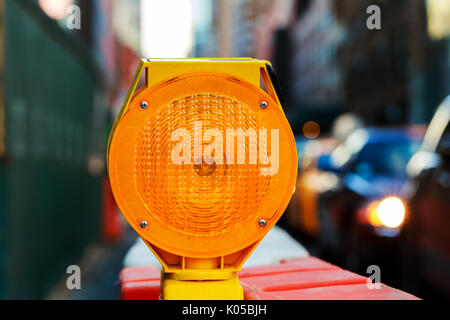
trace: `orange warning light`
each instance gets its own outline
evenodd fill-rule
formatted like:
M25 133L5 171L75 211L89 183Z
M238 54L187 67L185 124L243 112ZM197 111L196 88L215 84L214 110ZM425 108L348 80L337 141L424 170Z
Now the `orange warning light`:
M167 274L176 273L177 279L195 280L204 279L227 279L237 271L259 242L280 217L287 206L293 192L297 173L297 155L294 137L280 104L279 89L273 81L270 64L266 61L250 59L205 59L161 60L142 60L134 84L111 133L108 151L108 169L115 198L124 216L160 260ZM145 85L134 93L138 79L145 70ZM260 88L259 83L261 76L268 93ZM197 270L210 270L200 274Z

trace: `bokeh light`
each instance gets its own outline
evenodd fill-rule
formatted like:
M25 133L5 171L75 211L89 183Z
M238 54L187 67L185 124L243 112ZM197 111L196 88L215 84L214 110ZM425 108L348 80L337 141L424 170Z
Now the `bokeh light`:
M39 5L46 15L53 19L58 20L63 18L66 17L67 13L67 8L72 4L72 0L39 0Z
M403 203L399 198L395 197L388 197L380 202L378 206L376 211L378 216L380 220L386 227L393 228L399 227L403 223L405 216L405 207Z
M320 127L318 123L314 121L309 121L305 123L303 127L303 133L306 138L310 139L314 139L318 137L320 133Z

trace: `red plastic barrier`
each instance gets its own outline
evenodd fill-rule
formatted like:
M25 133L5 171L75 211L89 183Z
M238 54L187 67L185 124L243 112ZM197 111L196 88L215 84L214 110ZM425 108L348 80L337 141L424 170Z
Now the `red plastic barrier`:
M110 243L115 243L121 240L124 235L125 227L121 216L118 210L111 188L109 179L106 175L103 180L102 220L101 225L102 237L105 242Z
M316 258L311 257L283 260L279 265L248 268L242 270L239 275L244 291L245 300L372 300L417 300L417 297L382 284L380 289L369 289L367 285L367 278L345 270ZM134 267L123 269L120 275L121 297L127 300L158 299L160 291L160 271L154 267Z
M161 272L158 268L151 266L146 266L144 267L131 267L125 268L120 272L119 279L119 283L121 290L121 300L158 300L160 293L160 284Z

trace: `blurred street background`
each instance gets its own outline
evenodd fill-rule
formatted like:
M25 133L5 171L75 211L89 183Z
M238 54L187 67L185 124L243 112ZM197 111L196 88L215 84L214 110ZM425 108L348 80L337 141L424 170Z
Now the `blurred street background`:
M115 205L106 173L105 154L109 131L130 86L140 58L225 57L249 57L267 59L272 62L287 101L285 111L295 135L299 160L297 187L290 204L279 224L304 246L313 255L365 276L369 265L378 265L381 270L381 281L424 298L450 299L450 99L445 100L450 93L450 0L89 0L0 0L0 299L119 299L117 280L126 253L136 239ZM68 265L80 265L83 275L82 291L65 289Z

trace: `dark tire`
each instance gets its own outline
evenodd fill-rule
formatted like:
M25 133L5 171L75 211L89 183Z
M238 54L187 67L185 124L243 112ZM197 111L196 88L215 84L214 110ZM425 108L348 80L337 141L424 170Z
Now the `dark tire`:
M360 274L362 269L361 266L361 262L360 244L359 237L357 231L356 226L352 225L349 229L347 234L344 238L343 242L344 244L344 248L343 253L344 251L343 263L345 268L353 272Z
M402 232L400 239L400 273L399 271L401 289L418 296L423 296L422 279L420 272L420 266L419 268L420 260L418 258L414 242L411 241L411 237L413 236L412 231L409 227Z

